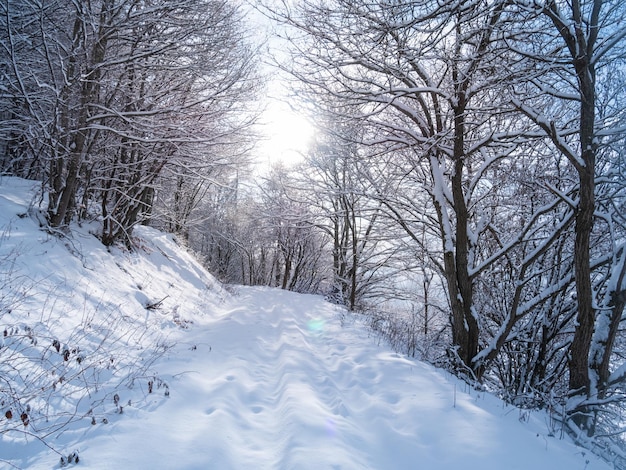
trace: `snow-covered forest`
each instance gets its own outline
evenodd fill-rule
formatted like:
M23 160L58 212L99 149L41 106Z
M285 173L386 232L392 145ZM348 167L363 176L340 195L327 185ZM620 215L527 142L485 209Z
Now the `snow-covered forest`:
M322 296L354 313L398 352L422 360L457 376L473 390L491 393L523 411L546 410L573 442L626 469L623 410L626 405L626 345L623 321L626 287L626 5L620 0L280 0L243 3L233 0L119 0L71 1L0 0L0 170L3 176L35 181L38 189L27 210L13 215L35 220L46 237L56 239L95 270L88 254L75 247L77 233L92 233L105 248L133 253L143 248L137 230L155 229L171 233L223 284L269 287ZM316 134L299 163L260 170L254 164L262 135L263 102L269 80L280 73L289 83L288 103L315 124ZM28 339L15 307L29 296L12 278L19 245L10 241L12 219L5 221L0 289L0 323L7 339L17 329ZM28 434L27 402L12 374L20 372L23 355L2 346L0 359L9 372L0 378L0 434L16 425L7 415L18 409ZM45 306L54 306L55 287L36 281L28 289L50 289ZM272 32L272 54L259 31L259 16ZM158 298L143 302L147 312L161 308ZM60 341L49 347L62 351Z
M38 183L13 177L0 178L0 223L6 227L0 249L3 262L0 277L3 305L0 374L0 468L39 470L66 468L109 469L264 470L375 469L500 470L504 468L527 470L609 470L612 466L572 442L557 415L549 410L520 409L419 360L397 353L369 333L362 316L319 296L266 287L221 286L173 236L145 226L135 228L132 251L119 244L106 248L96 236L97 222L75 225L71 236L61 238L41 231L35 217L27 216Z

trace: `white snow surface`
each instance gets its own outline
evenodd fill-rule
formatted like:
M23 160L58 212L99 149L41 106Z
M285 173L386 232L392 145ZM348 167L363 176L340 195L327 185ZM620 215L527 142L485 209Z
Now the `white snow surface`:
M92 233L98 226L74 227L71 237L56 238L39 229L37 210L29 209L37 184L14 178L0 179L0 320L0 332L7 329L0 351L0 362L22 358L0 381L0 468L60 469L60 458L76 451L81 459L64 468L111 469L324 469L602 470L612 467L572 443L543 412L520 411L483 392L473 390L451 376L417 360L397 354L373 337L355 316L315 295L304 295L268 288L222 287L170 236L146 227L136 228L136 251L103 247ZM26 427L18 418L6 419L8 409L21 413L28 404L30 422ZM53 337L71 352L66 362L50 343ZM24 331L38 339L37 344L24 343ZM28 393L12 393L24 386ZM72 359L83 354L81 364Z

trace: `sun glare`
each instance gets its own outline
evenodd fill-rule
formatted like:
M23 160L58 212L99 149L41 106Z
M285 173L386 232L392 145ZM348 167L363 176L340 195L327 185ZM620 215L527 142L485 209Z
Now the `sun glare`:
M271 165L280 162L288 164L293 164L301 161L310 144L314 134L314 126L308 119L298 114L285 103L277 100L269 104L262 119L263 123L264 138L261 145L262 158Z

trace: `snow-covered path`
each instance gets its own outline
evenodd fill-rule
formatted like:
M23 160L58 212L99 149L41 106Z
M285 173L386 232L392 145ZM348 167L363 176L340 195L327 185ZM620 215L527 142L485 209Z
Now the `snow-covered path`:
M82 461L90 468L141 469L395 469L558 469L609 468L586 464L579 449L561 440L546 436L545 426L519 423L519 410L504 407L489 395L462 392L462 385L425 364L401 357L367 337L361 327L342 326L337 308L318 297L267 289L241 288L239 296L216 318L193 327L159 369L162 375L170 378L171 397L154 411L138 411L133 419L120 419L107 434L99 434L81 444Z
M173 237L147 227L136 227L136 251L103 247L88 224L74 228L70 237L55 238L41 231L31 205L37 184L15 178L0 178L0 295L0 323L0 371L0 469L60 469L60 458L77 450L81 461L66 468L133 470L250 470L364 469L381 470L607 470L611 467L563 439L549 436L548 416L540 412L527 413L507 406L486 393L477 393L442 371L397 354L378 342L352 317L342 326L342 310L319 297L263 288L237 288L239 294L230 296ZM84 363L63 358L52 340L57 340L87 358ZM11 409L29 411L32 418L27 426L7 415Z

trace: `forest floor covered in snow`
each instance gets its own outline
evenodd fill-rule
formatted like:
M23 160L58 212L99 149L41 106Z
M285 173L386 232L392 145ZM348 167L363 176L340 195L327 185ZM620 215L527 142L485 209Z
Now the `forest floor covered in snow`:
M48 234L39 227L40 213L31 207L37 185L15 178L1 178L0 189L0 468L42 469L69 467L96 469L446 469L602 470L612 468L585 450L575 446L546 412L516 409L420 361L396 354L370 334L358 318L318 296L297 294L276 289L220 286L171 236L146 227L137 227L134 251L101 246L88 223L62 238Z

